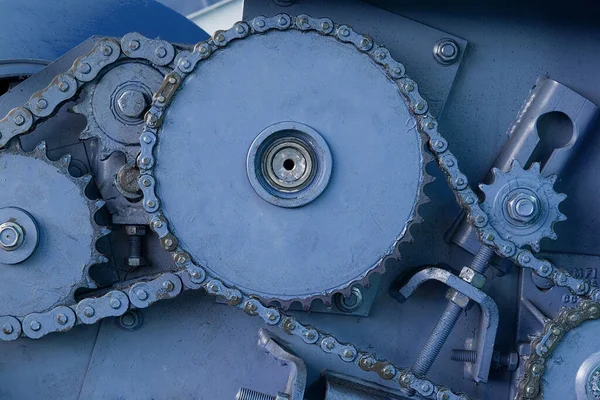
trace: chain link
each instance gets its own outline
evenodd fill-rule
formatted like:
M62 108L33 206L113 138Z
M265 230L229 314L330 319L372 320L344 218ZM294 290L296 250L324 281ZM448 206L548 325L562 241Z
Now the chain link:
M445 400L468 400L468 396L459 394L376 357L317 329L303 324L274 307L269 307L212 277L200 266L193 263L189 254L179 247L177 239L168 229L168 221L160 211L160 201L155 192L155 180L151 172L155 161L153 153L164 112L184 78L203 60L232 41L273 30L289 30L312 31L352 45L382 67L390 78L396 81L417 121L417 130L428 138L429 146L461 206L466 209L482 243L495 249L496 253L511 260L521 267L533 269L538 275L551 279L557 287L566 287L577 296L600 300L600 289L593 289L588 281L575 278L548 261L536 258L530 251L517 248L512 242L501 237L488 223L488 217L479 205L477 196L468 185L467 177L460 171L456 157L448 150L448 143L437 130L437 122L428 111L428 105L420 95L416 83L406 76L404 66L392 58L388 50L375 44L369 36L358 34L348 25L336 25L328 18L315 19L307 15L291 17L285 13L270 18L258 17L249 22L239 22L227 31L217 31L211 39L197 44L191 52L171 53L172 44L131 35L119 43L112 39L103 39L96 44L91 52L77 59L70 70L58 76L44 89L34 94L25 106L14 108L0 122L0 150L13 137L33 131L38 123L54 113L61 104L73 98L82 86L96 78L103 68L125 57L143 58L160 64L163 59L175 60L175 68L165 79L146 115L138 164L142 172L139 183L144 195L144 207L150 217L150 225L160 238L162 247L173 253L174 261L179 270L152 278L145 277L130 285L113 290L98 298L89 298L69 306L60 306L44 313L33 313L21 319L10 316L0 317L0 340L14 340L22 333L31 338L37 338L52 332L66 331L76 324L91 324L109 316L119 316L132 307L146 307L159 299L176 297L181 291L203 289L211 295L224 297L228 303L253 316L260 316L267 324L280 327L285 333L298 337L306 343L318 346L324 352L337 355L345 362L353 363L363 370L376 372L382 379L395 381L402 387L416 392L426 399ZM566 331L573 314L581 321L598 317L598 304L585 300L581 305L585 312L563 311L555 322L548 324L535 350L547 349L546 358ZM527 374L519 386L539 394L539 375L545 357L535 352L529 360ZM553 336L555 327L561 328L562 334Z

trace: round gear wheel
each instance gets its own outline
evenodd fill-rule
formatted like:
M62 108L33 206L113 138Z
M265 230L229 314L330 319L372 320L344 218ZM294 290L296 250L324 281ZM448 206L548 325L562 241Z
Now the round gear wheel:
M492 226L504 239L513 242L517 247L530 246L532 250L539 251L540 240L546 237L556 240L557 236L553 229L554 223L566 220L566 216L559 211L559 204L568 196L556 192L553 187L557 176L543 177L540 173L540 163L533 163L529 169L524 170L516 159L508 172L503 172L496 168L492 169L493 181L489 184L483 184L479 186L485 195L485 200L480 207L489 217L489 221Z
M84 85L79 103L72 108L74 112L84 115L87 120L87 125L80 135L80 139L98 138L100 159L105 160L115 151L120 151L126 154L128 149L139 148L139 136L142 130L144 114L152 100L152 96L160 86L165 75L156 68L143 62L133 61L127 61L113 66L97 80L96 85Z
M84 193L91 177L75 178L68 173L70 157L66 156L57 161L47 159L45 143L39 144L32 153L24 153L16 140L10 146L0 152L0 175L2 183L0 194L0 316L9 316L21 317L33 312L43 312L56 306L73 303L75 290L82 287L92 288L96 286L88 274L89 266L108 261L96 250L96 240L109 232L94 221L95 213L103 206L104 202L89 200Z
M338 292L350 295L353 284L367 284L371 273L384 271L384 258L398 252L398 243L409 238L408 228L417 218L417 207L426 200L422 188L429 179L423 168L430 156L424 153L424 141L415 126L416 121L390 70L399 71L401 66L391 67L380 60L389 56L387 50L374 45L365 35L372 52L359 51L353 44L314 32L276 29L260 34L253 34L217 49L188 76L165 113L154 152L153 172L160 209L182 250L190 254L193 261L206 269L208 274L268 303L276 301L285 308L297 300L307 309L313 300L320 299L328 304L332 295Z

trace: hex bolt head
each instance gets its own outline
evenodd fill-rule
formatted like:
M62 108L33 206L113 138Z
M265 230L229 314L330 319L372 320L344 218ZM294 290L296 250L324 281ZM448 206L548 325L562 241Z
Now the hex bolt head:
M144 112L148 105L145 97L143 93L137 90L125 90L120 96L117 101L118 106L120 111L126 116L132 118L139 118Z
M448 38L444 38L435 43L433 50L434 57L437 62L443 65L449 65L454 63L458 58L460 50L457 42L452 39Z
M524 225L531 223L538 217L540 209L540 201L535 195L529 192L523 192L519 191L509 197L506 203L506 209L511 222Z
M7 221L7 222L0 224L0 249L8 251L13 251L18 249L23 243L25 234L23 228L15 222Z

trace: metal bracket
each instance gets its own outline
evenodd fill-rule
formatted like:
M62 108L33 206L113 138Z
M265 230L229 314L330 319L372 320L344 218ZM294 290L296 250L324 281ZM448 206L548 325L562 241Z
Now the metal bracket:
M394 296L398 301L402 302L409 298L416 290L420 286L427 281L434 280L440 281L455 290L468 297L479 305L481 309L479 327L475 339L477 351L477 357L476 362L466 369L469 374L468 378L478 382L487 382L491 365L493 349L498 328L499 320L499 310L494 300L482 291L476 288L450 272L437 267L431 267L420 271L413 276Z

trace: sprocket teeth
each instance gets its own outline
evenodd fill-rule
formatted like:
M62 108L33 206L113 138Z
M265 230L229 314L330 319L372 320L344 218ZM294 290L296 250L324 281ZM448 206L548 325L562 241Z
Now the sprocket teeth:
M90 139L93 137L90 131L86 125L86 128L85 128L80 132L79 137L80 140L85 140Z
M567 220L567 216L565 214L561 213L559 213L557 217L557 220L558 222Z
M529 170L534 172L538 175L541 175L541 167L539 162L535 162L533 163L532 163L529 169ZM518 165L520 168L520 165L516 159L515 161L517 166Z

